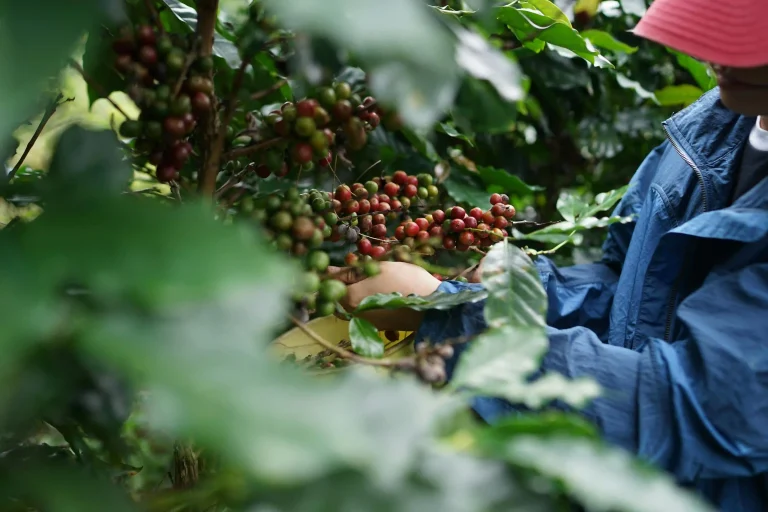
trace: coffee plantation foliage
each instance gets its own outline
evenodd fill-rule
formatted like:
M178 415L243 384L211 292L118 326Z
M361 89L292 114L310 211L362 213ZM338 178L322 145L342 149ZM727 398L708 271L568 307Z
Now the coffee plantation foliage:
M647 7L643 0L516 1L312 0L84 0L77 1L6 2L0 9L0 150L6 166L0 251L0 433L1 510L91 511L174 510L308 511L423 511L565 510L575 506L598 511L708 510L708 506L645 464L605 444L577 411L602 391L593 383L551 374L532 379L546 347L546 298L531 260L544 253L565 263L593 259L607 225L628 220L609 215L638 163L664 136L660 121L714 85L706 65L638 39L629 32ZM420 347L405 359L388 359L381 336L360 314L374 308L444 309L484 299L489 330L474 339ZM347 265L360 275L376 275L381 259L419 263L441 279L475 276L485 284L483 291L424 297L374 296L349 313L337 304L348 291L328 265ZM348 316L351 328L344 348L321 338L331 359L310 365L269 355L269 342L294 325L317 337L304 321L336 312ZM65 122L44 170L24 161L72 100L60 88L64 69L86 80L89 103L110 112L110 130ZM491 426L478 422L467 406L478 395L504 397L525 411ZM456 344L471 342L447 384L444 364Z

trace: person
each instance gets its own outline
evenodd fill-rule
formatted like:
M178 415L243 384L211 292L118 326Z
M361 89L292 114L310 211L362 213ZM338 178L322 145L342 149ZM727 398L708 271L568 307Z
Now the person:
M670 472L681 485L694 488L723 511L768 511L768 178L768 0L655 0L634 31L638 35L711 63L720 86L663 123L668 139L649 154L632 178L630 188L613 214L636 217L632 223L611 225L600 262L559 268L544 256L535 262L548 297L547 327L550 344L541 371L595 379L606 392L583 411L607 440ZM381 329L418 330L417 339L435 342L475 334L485 329L481 303L462 305L447 311L374 311L369 318ZM419 267L403 263L387 263L377 277L350 283L346 306L353 307L369 294L393 292L426 295L438 290L450 293L482 285L438 280ZM472 408L488 423L521 409L495 398L478 398Z

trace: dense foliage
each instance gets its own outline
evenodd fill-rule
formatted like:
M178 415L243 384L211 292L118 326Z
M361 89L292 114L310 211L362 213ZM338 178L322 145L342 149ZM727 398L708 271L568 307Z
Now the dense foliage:
M645 1L550 0L416 2L412 0L257 0L252 3L220 0L47 0L0 6L0 153L8 172L0 187L6 218L0 234L0 390L0 499L2 510L492 511L497 510L708 510L707 506L637 460L604 444L576 411L601 392L594 383L551 374L532 379L548 343L545 331L546 298L531 259L545 253L564 262L590 260L608 224L630 220L609 215L643 156L664 137L660 121L714 85L706 65L641 41L628 32L645 9ZM490 329L470 342L447 385L444 361L454 353L452 344L420 346L406 358L392 358L376 328L359 314L377 308L443 309L481 300ZM342 264L370 277L384 260L415 262L441 278L464 279L482 257L482 291L421 297L379 294L347 313L338 304L348 290L327 267ZM45 170L26 166L25 157L67 98L56 75L68 66L88 83L89 102L112 102L111 130L72 126L63 131ZM277 358L267 350L272 339L295 325L325 347L325 355L308 366ZM478 422L467 406L474 395L503 397L526 410L492 426ZM313 332L305 321L336 312L349 320L349 343L340 347ZM18 145L13 133L26 124L37 127L28 144ZM81 59L76 48L87 37Z

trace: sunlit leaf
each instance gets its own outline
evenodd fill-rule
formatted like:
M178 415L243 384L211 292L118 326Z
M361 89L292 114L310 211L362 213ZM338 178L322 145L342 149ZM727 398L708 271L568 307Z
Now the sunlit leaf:
M630 54L637 52L638 48L626 44L618 40L607 32L596 29L592 29L581 32L581 36L589 40L598 48L618 52Z
M360 355L367 357L378 358L384 354L384 344L375 326L368 321L358 317L353 317L349 323L349 332L350 342L354 351Z
M404 296L398 293L384 294L375 294L364 298L353 313L359 313L373 309L397 309L405 307L421 311L431 309L437 309L441 310L450 309L456 306L464 303L481 301L487 297L487 292L484 290L463 290L457 293L447 293L439 291L427 296L422 297L413 295L409 296Z
M679 85L670 85L654 92L655 96L660 105L665 106L687 106L699 99L704 92L699 87L688 84L681 84Z

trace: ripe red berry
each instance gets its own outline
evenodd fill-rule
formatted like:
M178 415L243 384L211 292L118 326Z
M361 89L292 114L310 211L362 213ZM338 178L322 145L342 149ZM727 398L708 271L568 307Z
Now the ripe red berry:
M393 182L389 182L384 186L383 190L386 195L391 196L396 196L399 192L400 189L399 185Z
M380 246L374 246L372 247L369 255L374 259L378 259L383 257L385 255L386 251L385 247L378 245Z
M186 142L182 142L177 144L176 144L171 148L170 157L170 161L175 167L179 168L183 166L186 162L191 154L192 148L190 144Z
M367 233L371 231L372 225L371 216L366 215L359 218L358 225L362 233Z
M339 212L340 212L342 205L340 200L339 202L339 200L335 198L331 200L331 206L334 212L338 213Z
M171 181L177 178L178 174L178 170L173 166L169 164L160 166L156 170L156 176L158 181L166 183Z
M292 153L292 160L298 164L305 164L311 162L313 158L313 150L311 145L305 142L298 142L293 146Z
M359 209L359 202L353 199L350 199L344 203L344 209L346 213L350 215L354 213L358 213Z
M275 133L283 137L288 137L291 133L291 126L289 122L282 118L280 118L275 122L274 127Z
M478 226L478 222L476 218L471 216L467 216L463 219L466 226L464 227L472 229L477 227Z
M452 236L448 235L447 235L443 237L443 239L442 244L445 249L454 249L456 246L456 241Z
M127 54L121 54L116 57L115 62L115 66L119 71L123 73L127 73L132 67L133 61L131 55Z
M156 41L156 35L154 30L151 26L147 25L142 25L136 28L136 37L141 44L148 45L154 45Z
M325 135L329 146L334 144L336 136L334 131L333 133L332 129L326 128L322 130Z
M504 217L508 219L512 219L516 215L516 211L513 205L505 205Z
M373 196L369 200L371 207L371 211L377 211L377 208L379 204L378 194Z
M469 246L460 242L456 244L456 248L458 251L465 252L469 249Z
M479 238L483 239L488 237L489 236L490 226L484 223L480 223L477 227L479 231L476 233Z
M424 242L430 239L430 234L426 231L419 231L415 237L418 242Z
M139 61L148 66L151 67L155 65L158 59L157 52L154 47L145 45L140 48L138 54Z
M367 121L370 125L372 129L376 129L380 124L380 117L374 112L370 112L367 117Z
M463 231L465 228L465 222L461 219L453 219L450 223L450 225L451 231L457 233Z
M351 104L348 100L339 100L332 106L331 112L336 121L340 122L344 122L350 119L353 113L353 108Z
M378 199L380 203L389 203L391 199L390 198L387 194L378 194Z
M508 226L508 222L506 218L502 217L497 217L494 222L494 226L495 228L504 229Z
M392 211L400 211L404 209L404 204L400 201L396 199L392 199L390 202L389 206L390 206Z
M167 117L164 121L163 126L166 133L170 136L174 138L179 138L185 135L186 131L186 128L184 120L178 117Z
M361 199L359 202L359 209L358 213L361 214L368 214L371 208L370 202L366 199Z
M483 213L482 209L475 207L476 208L472 208L469 212L468 215L475 218L478 222L482 219Z
M318 165L322 167L328 167L331 165L333 157L332 153L329 151L326 156L318 160Z
M414 221L418 226L420 230L425 231L428 229L430 222L425 218L421 217L416 219Z
M316 111L316 103L311 100L301 100L296 105L296 112L298 117L314 118Z
M389 203L381 202L379 205L379 211L384 212L388 212L392 210L392 208Z
M491 214L495 217L499 217L504 215L505 207L506 206L499 202L495 204L494 204L490 211L491 211Z
M490 247L494 243L492 239L490 238L484 238L480 240L480 243L481 247Z
M382 214L375 214L372 216L372 220L373 224L385 224L386 220L386 217Z
M475 238L473 233L468 231L463 231L459 236L459 243L464 245L469 246L473 245L475 241Z
M185 133L189 133L193 131L196 126L197 122L193 114L190 112L183 115L182 118L185 128Z
M490 238L493 242L497 242L502 240L506 235L504 231L503 231L499 228L494 228L491 230L491 234Z
M351 266L355 265L358 261L358 256L354 253L351 252L346 254L345 259L345 263L347 266Z
M495 219L495 216L491 213L490 209L489 211L484 212L482 217L482 221L487 224L492 225Z
M412 184L407 184L409 185L406 185L403 192L405 196L411 198L416 196L418 192L418 187Z
M419 183L418 178L417 176L408 176L406 182L406 184L411 185L418 187Z
M437 224L441 224L445 221L446 217L446 215L444 211L440 210L436 210L432 213L433 221Z
M262 164L258 166L257 166L255 171L257 175L261 178L266 178L270 176L271 172L270 168L266 165Z
M275 175L278 177L283 177L287 175L289 171L289 169L288 165L284 160L281 164L280 168L276 171L275 170Z
M194 111L199 113L208 111L211 106L211 101L210 96L202 92L196 92L192 97L192 107Z
M491 205L495 205L502 202L502 197L501 195L497 193L493 193L490 197L490 203Z
M352 196L350 188L346 185L339 185L336 190L335 195L335 199L343 203L350 200Z
M452 208L451 213L451 218L454 219L462 219L466 216L466 212L463 208L459 206L456 206Z
M383 239L387 237L387 232L385 224L374 224L371 229L371 236L378 239Z
M405 237L405 230L404 226L398 226L395 230L395 238L398 240L403 240Z
M420 230L419 225L414 222L409 222L404 225L404 229L406 236L410 237L414 237Z
M368 255L370 252L372 248L372 244L370 240L366 238L363 238L358 242L357 247L359 252L363 255Z
M434 227L430 228L429 233L431 237L435 237L442 236L442 227L440 226L432 226Z
M407 173L401 170L399 170L392 174L392 181L397 184L399 185L403 185L407 183L408 177Z

